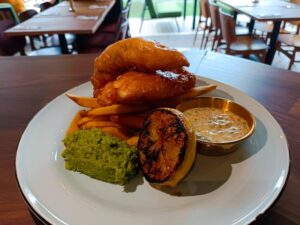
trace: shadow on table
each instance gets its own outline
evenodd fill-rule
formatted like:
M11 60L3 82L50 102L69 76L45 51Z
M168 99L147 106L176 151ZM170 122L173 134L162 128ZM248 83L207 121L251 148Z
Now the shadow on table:
M249 158L258 152L262 149L266 142L267 137L267 133L266 129L261 121L257 119L257 129L251 138L243 144L234 152L224 156L208 156L197 154L195 163L192 169L185 179L181 182L174 188L165 187L157 189L171 195L182 196L188 196L201 195L209 193L217 189L223 185L229 178L232 172L232 164L239 163Z

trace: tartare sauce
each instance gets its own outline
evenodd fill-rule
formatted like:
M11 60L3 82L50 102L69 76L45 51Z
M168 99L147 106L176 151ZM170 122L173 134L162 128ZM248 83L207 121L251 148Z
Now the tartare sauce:
M200 140L205 141L217 143L234 141L239 139L249 132L250 129L246 120L235 114L231 112L225 112L220 109L216 108L206 107L199 108L194 108L186 110L184 114L188 119L191 123L195 131L196 135Z

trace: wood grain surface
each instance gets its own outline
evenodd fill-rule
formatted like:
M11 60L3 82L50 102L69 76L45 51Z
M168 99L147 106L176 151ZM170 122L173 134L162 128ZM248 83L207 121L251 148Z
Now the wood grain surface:
M291 21L300 19L300 6L287 1L281 0L261 0L257 3L255 3L251 0L235 1L237 0L217 0L231 7L236 11L240 13L245 14L255 20L260 21L276 21L289 20Z
M67 1L64 1L40 13L28 20L16 26L5 31L5 35L10 36L38 35L47 34L63 34L67 33L80 34L93 34L101 24L108 13L113 6L116 0L98 1L92 1L75 1L76 12L69 12L69 5Z
M0 118L0 139L2 143L0 147L0 224L4 225L8 224L13 225L27 225L34 224L30 215L18 190L15 175L15 156L18 143L24 129L34 115L50 101L63 92L73 87L89 80L92 73L92 66L95 55L88 55L72 56L47 57L0 57Z
M50 101L60 94L73 87L89 80L92 73L94 59L97 55L70 55L66 56L24 57L0 57L0 139L1 143L0 152L0 225L12 224L33 225L34 222L19 192L15 176L15 159L18 142L26 126L33 116ZM282 127L287 137L289 143L291 163L289 179L283 192L274 204L264 215L260 216L254 224L291 225L300 224L300 166L299 162L300 158L300 74L280 69L234 57L215 53L199 51L185 53L189 56L192 65L190 69L200 75L220 81L233 86L243 91L265 106L277 120Z
M211 78L230 85L236 87L255 99L267 108L279 123L285 132L289 145L291 163L290 166L290 172L287 184L282 194L273 207L257 221L257 224L291 225L300 224L300 150L300 96L300 74L293 72L272 67L267 65L261 64L238 58L232 58L231 56L212 53L207 53L197 71L198 74Z

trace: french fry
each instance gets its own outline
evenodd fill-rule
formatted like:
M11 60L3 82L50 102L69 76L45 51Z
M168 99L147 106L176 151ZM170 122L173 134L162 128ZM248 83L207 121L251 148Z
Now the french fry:
M111 121L115 122L121 125L132 128L139 129L142 127L144 119L143 117L140 117L134 114L121 114L119 115L111 115L110 117Z
M87 117L87 114L89 110L82 110L80 113L82 117Z
M126 141L128 145L135 146L137 146L138 142L139 136L132 136L134 137L129 137L131 138L127 139L127 141Z
M124 132L121 128L113 127L104 127L103 126L102 131L105 133L116 137L122 140L127 140L129 137L126 132Z
M201 86L195 87L180 95L167 99L160 101L156 103L156 106L165 106L174 107L181 103L185 101L196 97L207 93L212 91L216 89L217 86L215 85L208 85L204 86Z
M78 111L75 115L70 124L67 130L65 135L67 136L68 135L73 133L78 130L79 130L79 128L77 124L78 122L81 118L81 111Z
M77 104L81 106L91 108L90 110L82 110L77 112L67 130L66 135L70 134L82 128L86 128L89 129L95 127L101 128L103 132L127 141L128 145L137 145L138 140L138 136L131 136L129 130L126 132L126 127L128 128L141 129L144 119L153 105L151 107L147 106L137 106L117 104L103 107L99 105L96 98L91 98L72 95L66 95ZM174 107L182 102L207 93L216 89L216 85L209 85L205 86L194 87L183 94L167 99L159 101L154 105L157 107L165 106Z
M97 98L85 97L79 96L68 94L66 94L67 96L68 97L77 104L83 107L92 108L96 108L100 107L100 106L97 101Z
M122 127L118 124L110 121L90 121L83 125L83 128L87 128L87 129L96 127L100 128L107 127L115 127L119 128Z
M107 116L96 116L98 117L90 116L85 116L87 117L83 117L78 121L77 126L81 127L82 126L88 122L93 121L108 121L109 119L109 117Z
M127 113L132 112L138 112L143 111L149 107L141 106L136 106L126 105L116 104L114 105L108 106L96 108L91 110L87 112L87 115L91 116L110 115Z
M94 118L95 117L91 117L87 116L88 117L83 117L78 121L77 126L79 126L80 127L88 122L93 120Z

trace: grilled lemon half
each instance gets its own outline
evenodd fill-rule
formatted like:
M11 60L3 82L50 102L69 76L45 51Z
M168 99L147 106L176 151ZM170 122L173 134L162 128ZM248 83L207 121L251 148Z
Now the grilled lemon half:
M175 109L167 108L159 108L150 113L145 120L139 136L138 146L139 152L139 160L140 166L147 181L158 185L174 187L178 182L184 178L191 168L195 160L196 150L196 139L195 134L189 122L181 112Z

